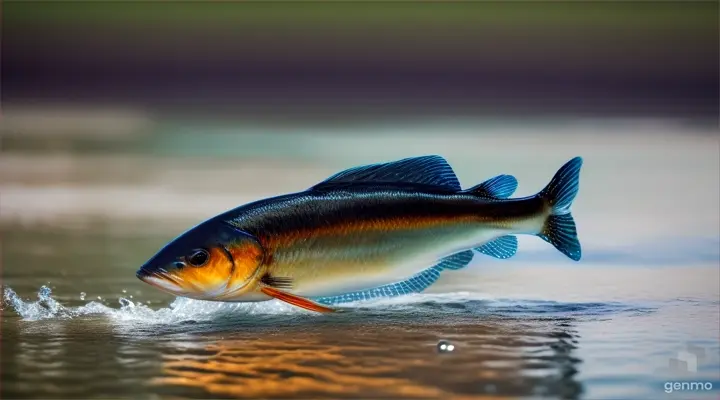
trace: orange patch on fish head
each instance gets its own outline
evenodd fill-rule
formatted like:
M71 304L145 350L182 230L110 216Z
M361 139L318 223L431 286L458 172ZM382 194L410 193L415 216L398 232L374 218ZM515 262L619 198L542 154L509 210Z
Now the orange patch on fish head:
M253 236L223 224L211 230L202 225L182 235L169 244L143 266L137 273L138 278L167 292L180 296L206 300L231 300L253 289L262 269L264 256L263 248Z
M236 298L255 289L262 275L264 268L263 264L265 253L261 245L256 240L242 240L234 243L226 248L234 261L234 265L223 294L217 297L217 300L231 300Z
M176 273L181 282L185 282L184 289L188 290L194 288L200 288L204 298L213 300L220 299L230 299L241 295L246 291L254 276L258 274L264 254L258 243L248 239L242 239L228 243L224 243L205 249L207 253L207 261L201 265L193 266L191 258L186 257L186 263L187 267L179 269Z

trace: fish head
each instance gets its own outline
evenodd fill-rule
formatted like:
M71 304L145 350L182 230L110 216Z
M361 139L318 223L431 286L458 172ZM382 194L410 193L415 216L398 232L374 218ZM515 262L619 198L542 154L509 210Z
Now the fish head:
M263 266L264 249L255 237L223 221L209 220L184 233L166 245L137 271L137 277L143 281L162 290L178 296L187 297L204 300L231 300L253 290L260 279Z

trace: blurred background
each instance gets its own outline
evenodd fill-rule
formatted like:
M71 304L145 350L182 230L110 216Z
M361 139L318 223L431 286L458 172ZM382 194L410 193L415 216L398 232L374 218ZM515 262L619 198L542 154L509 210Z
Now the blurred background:
M149 301L167 302L172 299L136 281L133 271L167 241L202 220L252 200L305 189L337 171L358 165L428 154L446 156L466 188L501 172L515 175L520 183L517 195L532 195L544 186L561 165L576 154L585 157L580 193L574 209L584 253L583 263L571 265L550 246L534 238L521 238L519 256L502 265L556 265L593 270L594 290L560 290L588 280L588 274L555 279L544 272L487 280L482 291L576 298L592 294L606 299L619 285L598 266L641 266L619 281L634 282L636 293L717 293L717 270L720 246L718 5L717 1L583 2L110 2L5 1L2 6L0 157L0 219L2 279L24 297L50 281L58 300L77 305L80 290L104 301L126 290ZM460 272L432 290L479 289L467 276L478 271ZM646 268L681 266L707 266L711 274L684 273L660 276ZM20 351L9 341L4 352ZM2 366L17 371L17 363Z
M536 192L565 160L577 154L588 158L580 206L607 222L605 230L587 223L585 245L612 240L611 230L633 235L641 228L660 236L667 226L716 235L718 227L718 6L716 2L329 2L105 2L5 2L2 7L2 118L0 126L0 222L10 228L3 241L32 228L118 230L127 225L173 237L183 227L250 200L305 188L341 168L435 152L448 158L466 187L499 172L518 175L522 195ZM136 265L148 252L131 259Z
M653 168L642 158L660 148L666 169L680 164L673 152L695 145L710 152L707 141L716 139L718 123L718 27L716 2L464 2L460 3L298 2L269 3L135 2L97 2L4 2L2 26L2 221L7 222L81 222L91 217L181 218L195 220L254 197L303 188L335 170L349 166L426 153L441 153L456 166L465 186L496 172L529 173L521 181L521 190L540 187L565 157L607 151L599 161L591 160L588 174L614 167L621 171L623 153L632 159L632 168Z

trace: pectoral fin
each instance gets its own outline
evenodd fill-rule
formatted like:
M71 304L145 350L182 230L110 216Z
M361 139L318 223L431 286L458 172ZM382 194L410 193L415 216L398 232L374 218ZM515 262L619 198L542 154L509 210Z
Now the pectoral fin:
M311 311L326 313L334 312L337 310L316 303L308 299L291 294L272 287L264 287L260 290L265 294L282 301Z

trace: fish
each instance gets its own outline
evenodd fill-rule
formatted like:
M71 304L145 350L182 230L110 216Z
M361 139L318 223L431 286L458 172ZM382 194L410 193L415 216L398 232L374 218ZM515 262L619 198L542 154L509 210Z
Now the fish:
M376 297L393 296L422 291L434 283L443 271L464 269L478 252L497 258L511 258L517 250L517 235L534 235L549 243L571 260L580 261L582 252L571 208L578 191L582 157L576 157L565 163L542 190L529 197L511 198L518 181L511 175L499 175L464 190L446 159L438 155L428 155L355 167L337 173L306 190L255 201L222 213L196 225L168 243L139 268L136 275L140 280L174 295L203 300L231 302L256 302L276 299L307 310L324 313L340 311L334 304Z

